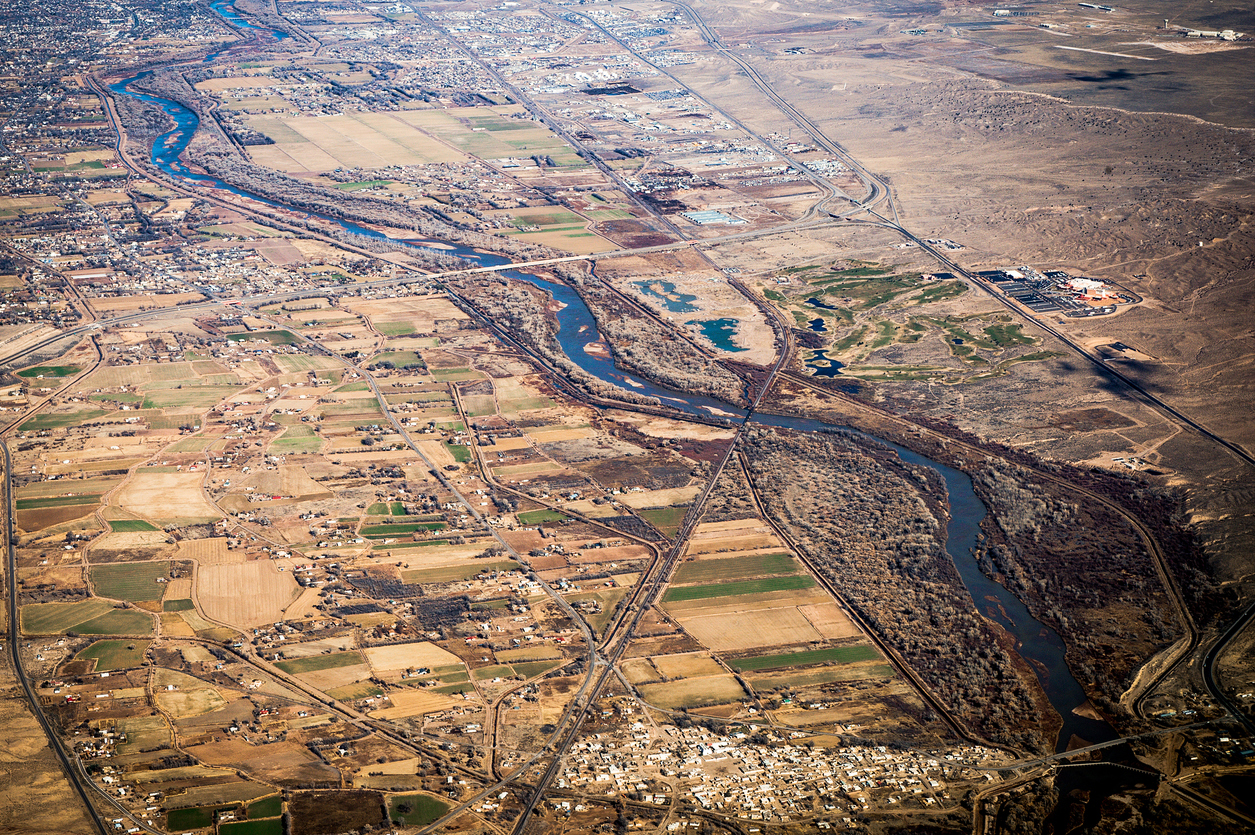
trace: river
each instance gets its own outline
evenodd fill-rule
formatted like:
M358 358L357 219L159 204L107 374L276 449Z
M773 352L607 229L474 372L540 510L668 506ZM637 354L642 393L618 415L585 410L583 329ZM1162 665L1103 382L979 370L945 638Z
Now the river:
M904 461L934 468L944 479L949 496L951 517L947 530L946 546L977 608L1005 627L1017 639L1019 651L1033 666L1051 703L1065 721L1056 747L1063 751L1073 734L1091 743L1115 738L1110 726L1073 712L1088 701L1082 688L1066 665L1064 643L1052 629L1033 618L1024 605L1010 592L981 573L973 553L987 509L974 492L970 478L964 473L877 438L894 449ZM552 295L557 304L558 340L564 353L583 371L614 386L656 398L670 406L695 415L720 417L732 421L745 419L746 411L714 399L681 393L652 384L615 366L592 314L578 294L568 286L517 270L503 270L498 274L534 285ZM192 186L219 190L289 212L292 208L191 169L180 159L200 122L196 114L177 102L128 89L132 83L151 73L141 73L109 86L113 93L149 102L161 108L174 121L174 128L155 139L151 154L152 163L167 174ZM840 427L811 420L755 414L754 422L806 431L831 431ZM442 242L437 251L488 266L506 265L508 258ZM268 32L279 40L287 34L251 25L238 16L231 2L219 0L210 7L235 26ZM305 212L355 233L382 239L388 237L376 230L332 217ZM393 242L424 249L422 241Z

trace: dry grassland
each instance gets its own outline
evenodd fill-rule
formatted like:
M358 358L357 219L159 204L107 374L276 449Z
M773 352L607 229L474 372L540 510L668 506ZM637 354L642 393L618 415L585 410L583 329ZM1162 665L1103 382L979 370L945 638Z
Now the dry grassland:
M712 538L704 540L691 540L687 552L689 556L697 557L708 555L712 558L726 558L730 552L745 553L769 553L783 550L782 546L773 533L722 538Z
M141 470L135 473L113 497L111 503L145 518L168 522L183 523L212 521L222 517L221 511L204 497L201 487L204 474L199 472L157 473L146 473Z
M364 664L298 673L298 678L315 688L325 692L335 688L347 686L371 677L371 671L368 665Z
M460 658L444 649L430 642L421 642L405 644L367 648L363 651L375 672L382 676L402 673L405 669L423 667L432 668L453 665L462 663Z
M796 607L787 607L696 616L677 616L681 625L701 643L718 652L738 651L758 647L799 644L820 641L824 638Z
M194 540L184 540L179 543L178 551L175 558L185 560L193 560L199 563L202 567L240 563L245 561L246 555L243 550L232 551L227 548L227 538L223 537L210 538Z
M620 494L619 500L630 507L638 509L642 508L663 507L689 504L702 489L702 485L692 485L684 487Z
M144 295L98 298L91 299L92 307L102 312L130 312L146 307L172 307L182 303L203 299L202 295L198 293L176 293L161 295Z
M320 598L320 590L314 586L302 589L296 600L288 606L284 613L285 620L298 620L314 614L316 606Z
M163 637L184 638L194 637L196 633L187 622L178 613L170 612L164 612L159 615L160 627L160 632Z
M241 739L227 739L222 741L187 748L187 752L206 764L240 769L264 780L275 782L299 780L304 781L335 779L338 774L332 767L325 764L307 748L294 742L282 741L259 745L251 745Z
M371 712L372 717L390 721L442 711L464 702L459 699L454 699L442 694L406 689L391 692L389 696L393 706Z
M863 635L836 602L797 607L800 611L815 628L821 634L827 639L832 640Z
M23 700L12 695L5 703L0 715L0 737L5 741L0 750L0 832L28 835L53 835L94 831L50 749L45 735ZM0 674L0 687L7 694L16 690L16 682L6 667Z
M281 620L284 610L297 594L298 587L290 573L277 571L270 561L256 561L237 564L203 566L198 570L196 581L197 599L208 618L243 629Z
M55 526L91 515L96 509L96 505L86 505L82 506L72 506L34 510L17 511L17 525L21 530L29 532L42 531Z
M700 707L738 701L746 697L745 691L732 676L724 674L662 683L644 684L639 687L643 698L649 703L659 707L671 709Z
M670 679L687 678L721 675L726 671L707 653L686 653L673 655L656 656L652 658L653 664L661 674Z
M621 670L628 681L635 685L659 680L660 675L648 658L635 658L623 661L620 665Z
M591 430L586 428L557 427L533 430L526 434L537 443L549 443L586 438L593 434Z
M173 691L165 690L158 690L154 696L158 706L176 719L181 719L204 715L224 707L227 703L216 689L209 687L202 682L197 682L201 685L199 689L177 690Z

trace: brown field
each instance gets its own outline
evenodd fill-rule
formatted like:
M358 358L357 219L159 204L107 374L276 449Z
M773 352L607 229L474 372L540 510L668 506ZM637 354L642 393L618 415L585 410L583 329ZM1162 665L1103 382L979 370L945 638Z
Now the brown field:
M721 557L732 551L756 551L760 552L779 551L782 547L773 533L722 538L711 538L703 540L691 540L687 552L690 556L699 556L703 554L708 554Z
M90 515L96 510L97 505L87 505L83 506L73 506L17 511L17 525L21 530L31 532L39 531Z
M733 677L727 674L652 684L643 684L639 688L644 699L655 706L672 709L700 707L737 701L746 698L746 693Z
M198 570L196 585L198 602L208 618L243 629L281 620L284 610L297 594L298 587L290 573L277 571L270 561L256 561L237 564L203 566ZM249 594L240 594L243 589L249 590Z
M196 633L181 615L175 612L164 612L159 615L161 630L161 634L165 637L194 637Z
M178 690L172 691L160 690L155 693L154 697L159 707L175 718L180 719L203 715L224 707L227 703L218 691L202 682L199 689Z
M430 668L461 664L461 659L444 649L430 642L413 643L367 648L363 650L371 666L377 675L386 678L400 678L400 674L408 668Z
M386 720L393 720L438 712L463 703L462 699L454 699L440 694L409 689L394 691L389 694L393 706L371 712L371 716Z
M296 600L291 603L284 611L284 617L288 620L299 620L314 613L314 609L320 598L320 590L314 586L302 589Z
M586 438L592 435L591 430L584 428L557 427L534 430L527 433L536 443L549 443Z
M758 647L799 644L823 640L824 636L811 624L797 607L785 607L699 616L676 616L682 626L700 642L716 651L722 652L743 650Z
M319 690L325 691L340 687L344 687L369 678L372 673L368 665L364 664L299 673L298 677L303 681Z
M684 654L657 656L652 659L654 665L660 673L670 679L688 678L721 675L726 671L707 653L686 653Z
M177 797L180 807L193 806L208 806L250 801L273 793L274 787L249 781L240 781L214 785L196 786L191 787Z
M185 524L212 521L222 517L222 512L205 498L201 486L204 474L200 472L148 473L141 470L134 474L112 498L111 503L149 519L164 523Z
M831 602L798 607L800 611L818 632L827 639L832 640L850 637L861 636L861 632L835 602Z
M648 658L633 658L621 662L620 667L626 679L633 684L640 684L659 680L659 673Z
M175 559L192 560L196 561L203 567L245 562L246 554L243 549L232 551L228 550L226 536L202 539L181 541Z
M115 458L102 458L103 455L119 455L117 451L99 450L92 450L79 453L78 459L69 464L50 464L45 467L45 472L50 475L62 475L71 473L90 472L97 472L105 470L128 470L132 467L145 461L147 457Z
M528 439L523 437L517 438L499 438L491 449L502 451L508 451L526 448L529 446Z
M703 485L692 485L684 487L622 494L618 497L622 503L634 508L643 508L662 507L688 504L701 490Z
M188 753L207 764L240 769L266 781L282 783L296 781L335 780L339 774L336 770L323 762L304 746L294 742L282 741L259 745L251 745L241 739L234 738L187 748Z
M185 577L172 578L167 581L164 599L170 600L185 599L191 598L193 593L193 579L190 575Z
M828 667L812 668L799 671L785 671L773 673L753 674L749 678L751 685L757 690L768 690L789 687L797 688L814 686L839 681L850 681L874 678L887 678L893 676L893 669L886 663L874 661Z
M555 646L530 646L513 649L496 651L495 656L501 663L509 663L559 659L563 657L563 653Z
M103 312L130 312L156 303L161 307L172 307L184 302L203 299L202 295L198 293L177 293L154 296L145 295L99 298L92 298L92 306Z

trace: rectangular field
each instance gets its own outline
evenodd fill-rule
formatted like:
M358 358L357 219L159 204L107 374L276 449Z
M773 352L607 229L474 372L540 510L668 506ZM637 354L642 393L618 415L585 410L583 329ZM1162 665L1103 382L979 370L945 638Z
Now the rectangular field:
M664 595L663 602L696 600L721 597L751 595L778 591L808 589L816 585L815 580L808 575L793 575L765 579L692 586L673 587Z
M275 666L292 675L315 672L343 667L354 666L362 663L362 656L356 652L342 652L329 654L312 656L275 662Z
M683 627L702 644L718 652L731 652L763 647L803 644L823 640L822 636L796 607L783 607L687 616L679 612L675 615Z
M725 675L701 677L669 682L639 685L639 690L646 701L659 707L671 709L692 708L738 701L747 697L746 693L733 676Z
M91 579L98 595L102 597L134 602L161 600L165 588L164 584L157 582L159 578L168 578L171 564L167 561L153 562L117 563L92 566Z
M844 663L879 660L881 657L875 648L867 645L858 645L847 647L837 647L793 653L747 657L728 661L730 666L744 670L755 671L792 667L810 666L829 662Z
M671 580L673 585L691 585L717 583L743 578L759 578L782 575L802 574L802 567L792 556L786 553L752 555L684 562Z
M33 604L21 607L21 624L23 632L30 634L50 634L63 633L82 623L92 620L112 610L112 604L97 598L73 603L59 603Z

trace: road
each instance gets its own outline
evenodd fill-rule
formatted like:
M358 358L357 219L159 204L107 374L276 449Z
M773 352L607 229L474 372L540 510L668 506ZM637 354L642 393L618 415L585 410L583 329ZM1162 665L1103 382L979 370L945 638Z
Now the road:
M829 183L829 199L840 195L854 203L850 210L832 216L840 222L855 214L866 212L876 218L876 223L892 230L919 246L942 264L994 297L1019 317L1028 319L1080 354L1103 373L1124 383L1132 390L1173 418L1218 443L1249 464L1255 464L1255 460L1241 448L1219 437L1149 392L1118 370L1110 367L1053 327L1030 316L1015 306L987 282L961 267L901 226L887 186L855 160L839 145L826 137L813 122L781 97L752 66L725 47L698 14L684 2L677 0L671 4L685 10L712 49L737 65L770 101L811 136L814 143L843 161L863 183L867 193L862 199L854 200L837 191ZM732 443L720 461L704 491L694 502L675 539L674 546L654 562L634 593L619 622L609 632L607 649L599 652L591 635L585 628L589 649L589 675L564 716L549 753L552 760L533 790L515 828L515 833L522 833L527 826L529 818L561 764L563 754L578 736L583 721L599 694L613 674L613 666L626 650L634 630L667 581L720 473L730 460L736 446ZM442 278L550 266L560 263L618 257L690 247L703 247L723 242L778 235L784 230L816 227L821 221L812 215L800 221L769 229L602 254L595 256L566 256L492 267L480 267L429 274L415 274L353 286L354 291L438 280ZM214 309L221 302L212 301L156 311L144 311L105 319L93 325L84 325L0 360L11 362L61 340L85 334L93 328L122 325L157 316ZM175 183L178 190L239 210L270 223L283 222L266 213L225 200L205 190L190 190ZM257 305L337 292L338 288L316 288L252 298L248 302ZM1208 655L1207 669L1211 668L1225 645L1249 622L1255 611L1254 606L1223 635ZM790 351L784 350L772 368L740 429L744 431L754 411L789 358ZM10 634L14 659L22 676L17 650L16 593L10 582ZM588 159L596 165L595 157L537 108L533 112L574 147L584 150ZM118 148L123 160L134 173L153 178L152 173L133 165L123 151L123 133L112 109L107 107L119 135ZM54 745L59 744L39 709L27 681L24 686ZM385 408L385 412L411 448L426 460L422 453ZM446 480L445 486L453 491L477 520L480 515ZM382 395L372 378L363 372L375 395L382 401ZM685 237L668 219L659 218L678 237ZM14 548L9 544L10 577L15 567ZM874 210L882 205L889 207L891 217L882 216ZM74 772L62 749L60 754L69 774ZM87 797L84 787L76 782L76 787L86 803ZM108 93L97 85L97 91L108 104ZM603 170L614 182L619 180L612 171ZM10 474L5 447L6 477ZM318 352L334 356L317 345ZM10 531L12 527L12 506L10 501ZM584 623L578 616L573 616L575 623ZM561 596L548 591L563 604ZM655 219L661 217L648 206ZM161 179L162 185L171 186L168 181ZM537 762L538 754L530 762Z
M17 589L16 526L13 497L12 461L7 443L0 439L0 449L3 453L5 508L6 568L6 582L8 621L8 641L14 673L31 707L32 712L49 740L49 747L61 764L70 785L83 804L85 813L101 835L106 835L111 831L89 797L87 786L92 785L82 773L78 758L67 752L64 742L48 720L26 672L20 654L21 640Z

